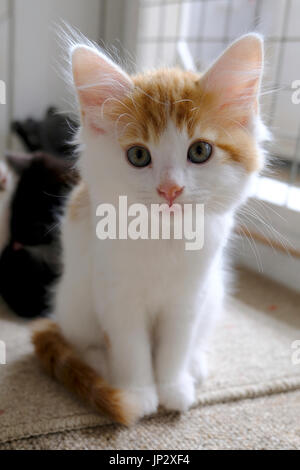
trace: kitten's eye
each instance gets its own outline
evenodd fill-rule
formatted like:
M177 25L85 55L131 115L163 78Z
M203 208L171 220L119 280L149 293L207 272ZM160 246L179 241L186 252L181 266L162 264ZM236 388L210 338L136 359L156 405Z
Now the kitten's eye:
M209 143L202 141L197 141L191 145L188 151L188 157L187 155L188 160L192 162L193 163L200 164L206 162L210 157L212 153L212 147Z
M127 156L128 160L133 166L138 167L144 167L148 166L151 162L151 155L149 151L149 150L142 146L135 146L130 148L127 152Z

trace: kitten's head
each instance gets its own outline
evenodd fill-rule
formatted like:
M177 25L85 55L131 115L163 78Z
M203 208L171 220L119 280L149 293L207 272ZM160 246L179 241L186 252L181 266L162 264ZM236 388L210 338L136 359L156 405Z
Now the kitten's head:
M130 76L95 48L81 45L74 47L72 53L73 76L81 107L82 126L80 138L86 148L83 169L92 186L103 197L111 200L120 195L127 195L130 201L145 203L204 203L209 211L222 212L234 207L245 198L251 177L263 166L263 154L259 146L263 127L260 120L258 98L263 66L263 41L257 34L248 34L232 44L203 75L177 69L162 69L134 76Z

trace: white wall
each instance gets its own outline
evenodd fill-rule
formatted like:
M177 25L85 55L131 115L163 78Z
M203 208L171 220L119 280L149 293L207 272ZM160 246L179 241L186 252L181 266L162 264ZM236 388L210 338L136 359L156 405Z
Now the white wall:
M55 64L60 59L60 52L53 29L53 25L63 19L71 25L77 28L91 39L99 40L100 36L101 14L101 0L90 0L86 1L78 0L15 0L14 54L13 75L13 118L23 119L29 116L41 117L48 105L53 104L66 109L67 107L65 100L67 96L64 83L57 72Z
M4 80L7 85L7 105L0 105L0 160L7 145L16 145L8 140L9 123L13 119L25 119L30 116L36 118L41 118L49 105L55 105L64 111L69 111L72 107L67 103L70 97L67 91L66 86L61 76L61 68L56 65L64 63L60 58L62 52L58 44L58 36L55 32L55 25L64 21L79 30L89 38L98 42L102 40L109 44L114 43L126 48L128 42L132 48L131 40L123 41L124 23L129 14L131 23L139 0L0 0L0 80ZM131 34L135 28L130 28Z
M9 61L9 57L8 53L9 47L9 27L10 23L9 12L9 7L8 0L0 0L0 80L3 80L7 85L9 77L8 75ZM9 101L5 104L0 104L0 160L6 145L7 141L7 137L9 108ZM9 88L6 92L9 93Z

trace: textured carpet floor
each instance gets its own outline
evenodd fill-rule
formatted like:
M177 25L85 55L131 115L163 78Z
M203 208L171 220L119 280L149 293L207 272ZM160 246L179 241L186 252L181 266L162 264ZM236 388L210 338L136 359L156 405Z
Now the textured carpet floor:
M172 414L146 419L132 428L127 429L114 425L107 425L40 436L8 443L0 445L0 450L22 449L27 450L50 450L123 449L131 450L138 449L168 449L173 450L180 449L184 450L203 449L300 449L300 391L252 399L248 399L230 403L202 407L198 407L181 416Z
M228 305L208 352L211 374L205 385L198 390L198 401L194 409L179 417L161 412L156 416L146 420L129 430L111 424L104 418L96 414L79 402L41 372L32 354L27 323L18 321L1 305L0 324L0 340L5 340L7 347L7 365L0 365L0 448L117 448L121 449L148 448L300 448L300 365L292 363L292 342L300 338L300 295L251 273L241 271L239 278L239 288L236 295Z

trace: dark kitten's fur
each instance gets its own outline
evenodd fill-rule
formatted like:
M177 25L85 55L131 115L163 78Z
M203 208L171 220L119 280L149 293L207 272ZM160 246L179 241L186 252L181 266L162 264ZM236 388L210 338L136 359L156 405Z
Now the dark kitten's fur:
M48 295L50 286L59 274L60 269L59 260L59 241L57 223L57 219L62 210L68 192L77 181L77 174L73 167L75 162L64 158L59 158L43 153L37 153L32 155L8 155L7 160L10 166L19 176L19 180L11 204L10 240L0 259L0 293L9 306L19 315L25 317L32 317L46 313L48 306Z
M53 155L61 156L72 155L75 149L75 145L71 143L73 135L78 126L70 117L59 113L57 109L53 107L50 107L42 120L36 120L32 118L29 118L24 121L16 121L12 123L12 129L19 137L29 152L40 151L42 150Z

